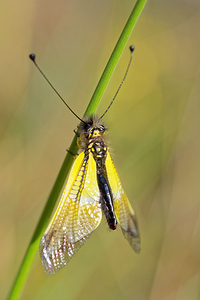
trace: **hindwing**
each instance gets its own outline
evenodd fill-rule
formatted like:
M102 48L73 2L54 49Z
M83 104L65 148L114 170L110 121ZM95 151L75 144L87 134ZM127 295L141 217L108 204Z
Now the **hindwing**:
M113 198L114 211L118 222L120 225L125 238L126 238L131 246L135 251L135 252L139 252L141 247L140 242L140 240L138 228L136 217L133 209L124 191L114 164L108 151L107 150L107 154L105 163L108 179L112 194Z

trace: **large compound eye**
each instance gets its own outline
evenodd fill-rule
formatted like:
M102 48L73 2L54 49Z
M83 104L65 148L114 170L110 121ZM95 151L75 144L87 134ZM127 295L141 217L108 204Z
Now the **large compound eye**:
M84 123L84 128L85 132L89 133L90 129L91 130L93 123L91 119L90 121L85 124Z
M90 129L91 125L88 123L86 124L85 125L85 130L87 133Z
M98 128L101 133L104 133L105 129L106 128L102 125L100 126L98 127L100 128Z

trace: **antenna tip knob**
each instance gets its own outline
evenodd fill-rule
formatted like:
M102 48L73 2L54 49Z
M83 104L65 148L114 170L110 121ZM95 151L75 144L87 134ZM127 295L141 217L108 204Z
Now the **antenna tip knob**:
M132 54L135 48L134 45L131 45L129 48L131 52Z
M29 55L29 57L34 63L35 61L36 55L33 53Z

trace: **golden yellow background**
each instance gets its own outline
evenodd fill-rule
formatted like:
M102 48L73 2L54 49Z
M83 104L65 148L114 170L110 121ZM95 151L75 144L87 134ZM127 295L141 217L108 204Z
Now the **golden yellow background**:
M114 104L105 118L112 147L112 155L125 190L137 214L140 227L142 250L139 255L134 253L120 231L113 232L109 230L105 220L85 245L63 270L55 275L47 276L43 271L38 253L35 260L21 297L22 300L65 299L76 300L80 299L191 300L200 299L200 133L200 103L199 99L200 85L200 2L196 0L174 1L149 0L136 26L129 43L136 46L133 62L127 79ZM0 118L0 199L1 203L0 216L0 299L5 299L16 275L40 215L72 139L78 122L74 116L70 113L43 79L28 57L29 53L36 52L38 62L51 81L80 117L85 109L116 42L133 7L135 1L118 1L97 0L89 1L44 0L38 1L12 0L0 2L0 85L0 99L1 103ZM99 115L103 112L111 100L122 78L129 59L129 51L127 46L99 107Z

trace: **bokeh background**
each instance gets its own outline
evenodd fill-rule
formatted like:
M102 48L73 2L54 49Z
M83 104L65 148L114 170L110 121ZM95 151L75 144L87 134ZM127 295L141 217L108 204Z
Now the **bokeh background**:
M86 244L75 256L66 267L54 276L47 276L43 271L38 253L35 260L21 297L22 300L82 299L193 300L200 299L200 143L199 139L200 117L200 104L199 100L200 86L200 2L196 0L171 0L167 1L149 0L132 34L129 45L134 44L136 48L132 65L126 81L116 101L104 119L108 127L113 158L127 194L136 211L140 227L142 250L139 255L135 254L124 239L120 230L110 232L105 219ZM0 99L1 103L0 118L0 202L0 299L5 299L15 277L37 222L72 139L78 122L74 116L69 112L44 80L28 58L29 53L35 52L40 65L51 81L78 115L82 116L85 109L117 40L136 1L59 0L19 1L10 0L0 2L1 57L0 62ZM98 109L99 115L103 112L111 100L122 78L129 59L128 44Z

